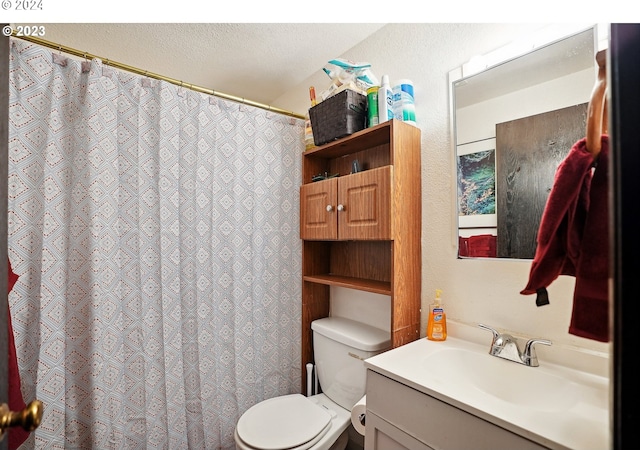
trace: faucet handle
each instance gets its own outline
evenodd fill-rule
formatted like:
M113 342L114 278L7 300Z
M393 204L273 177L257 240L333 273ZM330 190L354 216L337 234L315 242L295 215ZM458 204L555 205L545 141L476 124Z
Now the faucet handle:
M493 342L494 342L499 338L500 334L497 330L489 326L485 325L481 323L478 323L478 327L479 327L492 332L493 336Z
M544 339L531 339L526 342L523 350L521 358L524 364L528 366L535 367L539 366L535 349L535 344L541 344L549 346L553 344L551 341Z

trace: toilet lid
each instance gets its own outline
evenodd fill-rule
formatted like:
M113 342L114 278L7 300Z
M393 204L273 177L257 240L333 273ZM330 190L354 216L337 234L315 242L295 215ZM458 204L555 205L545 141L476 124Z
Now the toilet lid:
M239 437L247 444L252 447L268 450L281 450L299 447L326 432L330 425L331 415L326 409L312 402L300 394L292 394L266 400L255 405L246 411L241 417L237 424L236 429Z

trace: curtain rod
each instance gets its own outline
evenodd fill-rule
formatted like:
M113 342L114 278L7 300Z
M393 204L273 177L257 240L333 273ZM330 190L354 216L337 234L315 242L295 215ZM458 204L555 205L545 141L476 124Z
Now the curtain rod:
M15 30L12 33L12 37L35 43L49 48L87 59L92 59L96 58L102 60L103 64L130 72L171 83L194 91L211 95L236 102L252 106L299 119L305 119L305 116L289 111L236 96L235 96L181 81L173 78L154 73L125 64L114 61L82 51L54 43L37 37L29 36L18 36Z

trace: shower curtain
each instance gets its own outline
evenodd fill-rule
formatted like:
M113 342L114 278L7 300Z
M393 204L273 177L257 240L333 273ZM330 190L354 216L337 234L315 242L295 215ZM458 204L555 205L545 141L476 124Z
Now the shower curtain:
M233 429L238 418L250 406L266 398L300 391L300 335L301 245L297 231L303 121L188 90L172 84L109 68L99 60L78 61L40 46L12 38L10 91L8 244L11 263L20 277L9 298L25 401L37 398L45 403L43 421L27 443L28 447L78 449L202 449L233 448Z

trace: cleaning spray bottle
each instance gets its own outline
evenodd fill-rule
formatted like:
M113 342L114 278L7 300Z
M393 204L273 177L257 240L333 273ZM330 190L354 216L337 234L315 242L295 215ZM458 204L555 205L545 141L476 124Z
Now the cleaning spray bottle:
M440 297L442 291L440 289L436 289L436 297L433 303L429 307L429 311L427 327L427 339L435 341L443 341L447 338L446 316Z
M393 109L393 92L391 87L389 83L389 79L388 75L382 75L382 82L380 87L378 90L378 115L379 119L378 122L382 123L394 118Z

